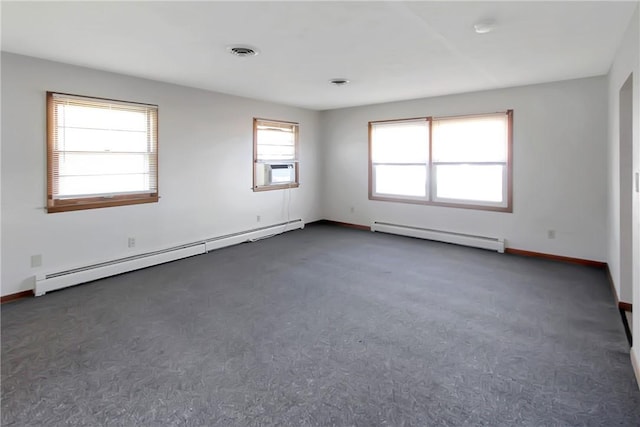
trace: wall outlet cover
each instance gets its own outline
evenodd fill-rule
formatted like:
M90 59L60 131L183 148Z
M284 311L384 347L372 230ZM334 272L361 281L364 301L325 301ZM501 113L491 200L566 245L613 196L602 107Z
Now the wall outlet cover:
M36 254L38 255L32 255L31 258L31 266L32 268L39 267L42 265L42 255L40 254Z

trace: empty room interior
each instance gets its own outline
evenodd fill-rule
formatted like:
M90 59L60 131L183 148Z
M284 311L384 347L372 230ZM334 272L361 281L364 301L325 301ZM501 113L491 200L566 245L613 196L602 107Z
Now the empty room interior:
M1 419L2 425L237 426L497 426L640 425L640 353L634 335L640 328L640 253L640 1L405 2L401 1L115 2L1 1L1 140L0 163Z

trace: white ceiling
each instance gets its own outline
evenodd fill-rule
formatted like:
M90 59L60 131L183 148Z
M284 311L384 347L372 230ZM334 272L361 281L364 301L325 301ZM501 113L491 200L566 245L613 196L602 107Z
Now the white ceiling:
M522 2L115 2L14 2L2 1L2 50L42 58L231 94L320 110L560 80L606 74L637 2L590 1ZM226 46L246 43L262 51L257 57L239 58L227 53ZM474 32L473 23L488 19L494 20L497 28L491 33L479 35ZM343 87L329 86L328 80L336 77L349 78L353 83Z

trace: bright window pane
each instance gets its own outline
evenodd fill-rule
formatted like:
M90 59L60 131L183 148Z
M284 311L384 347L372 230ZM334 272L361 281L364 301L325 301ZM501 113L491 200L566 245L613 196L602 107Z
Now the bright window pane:
M72 175L76 176L95 175L114 175L148 173L149 165L149 155L145 153L127 154L99 153L67 153L59 156L58 166L59 168L58 176L67 176Z
M282 124L280 129L264 128L260 124L257 133L257 151L256 156L258 160L268 161L289 160L295 160L296 156L295 149L295 140L296 136L295 131L295 125L286 125Z
M265 144L288 145L293 146L295 143L294 133L293 130L288 131L264 129L262 130L258 130L258 140L260 144Z
M428 160L428 123L425 119L420 121L415 121L384 123L372 123L372 159L374 163L426 163Z
M102 107L97 106L66 104L62 103L57 105L58 121L58 126L63 127L70 127L96 129L118 130L143 131L147 131L147 112L136 109L133 110L119 107L110 108L107 100Z
M503 193L504 165L439 165L435 166L436 176L436 186L435 197L438 199L451 199L500 203L504 202L503 197Z
M60 177L59 182L60 191L59 194L60 198L72 196L89 196L97 194L107 194L149 191L150 178L149 174L127 174L125 175L87 176L72 176Z
M268 129L258 130L257 139L257 156L258 160L295 160L295 134L292 127L289 131L276 130Z
M257 147L257 158L260 160L295 160L295 145L275 144L267 144L260 142Z
M375 193L391 195L417 197L426 197L426 181L427 179L426 166L420 165L417 166L413 165L402 166L394 165L374 165L375 185Z
M72 128L58 128L58 150L63 151L125 152L146 152L148 148L147 132L135 131L113 131L98 129Z
M432 153L434 162L507 162L507 116L503 114L485 116L434 120L432 133L433 143Z

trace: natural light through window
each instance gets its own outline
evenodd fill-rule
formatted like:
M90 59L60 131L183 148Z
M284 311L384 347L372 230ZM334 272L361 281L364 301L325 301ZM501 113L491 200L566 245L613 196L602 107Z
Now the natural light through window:
M429 153L428 146L424 144L428 139L428 123L425 119L375 123L371 125L371 145L372 171L376 193L392 196L423 197L427 196L427 165Z
M437 187L436 199L444 199L478 201L483 201L499 203L503 200L503 167L492 165L475 165L463 164L461 165L441 165L435 166Z
M157 189L157 106L52 93L48 93L48 130L49 195L48 208L50 212L153 202L158 200Z
M370 199L398 201L510 211L510 187L511 123L512 111L504 113L485 114L474 116L468 116L370 122Z
M254 191L258 191L297 187L299 174L297 153L299 124L298 123L260 119L255 118L254 123Z
M424 197L426 194L426 184L427 180L426 173L426 167L423 165L376 165L375 173L376 177L376 188L378 193L384 194L417 197Z

